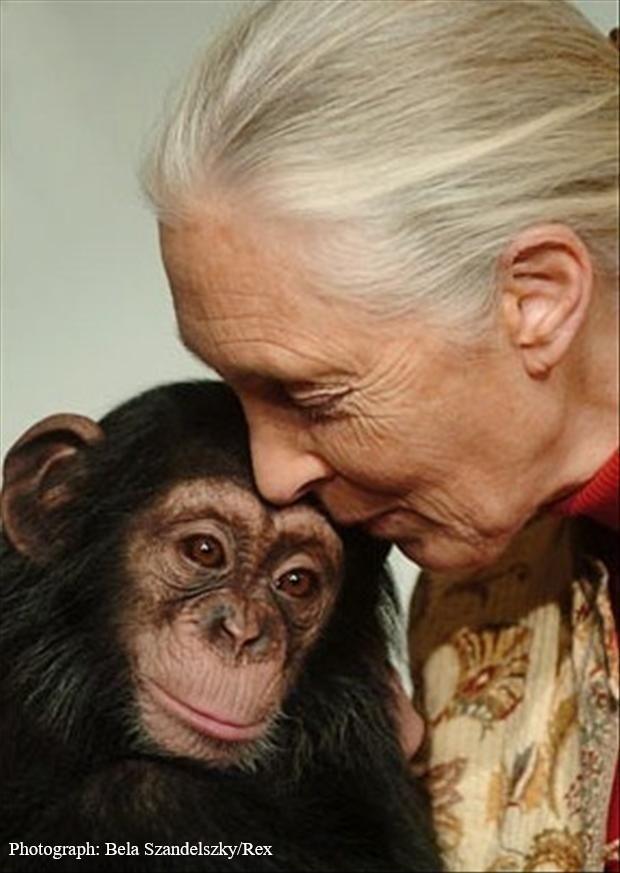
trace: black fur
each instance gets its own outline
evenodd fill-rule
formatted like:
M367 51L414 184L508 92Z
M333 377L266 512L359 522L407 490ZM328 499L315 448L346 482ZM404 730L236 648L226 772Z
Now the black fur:
M106 871L439 870L439 864L428 820L426 799L407 773L388 713L385 630L392 603L390 582L383 568L384 549L359 534L346 532L346 579L337 610L305 666L295 691L286 702L276 754L266 759L254 773L217 769L145 748L130 729L133 704L129 669L117 640L116 626L128 583L122 572L122 542L129 518L148 501L178 480L216 473L250 484L251 470L243 416L232 393L219 383L181 383L152 390L113 411L101 421L107 440L87 449L73 474L75 495L69 506L58 510L49 525L52 560L41 565L22 557L3 539L0 597L0 763L2 870ZM191 845L272 845L273 856L144 856L144 843L182 846L186 841ZM82 859L8 856L8 842L36 845L98 844L101 855ZM139 845L140 856L105 855L105 843L126 844Z

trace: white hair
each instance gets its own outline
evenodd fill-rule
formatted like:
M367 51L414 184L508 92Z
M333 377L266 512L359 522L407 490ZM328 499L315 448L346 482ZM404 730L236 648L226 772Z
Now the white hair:
M305 259L326 292L365 299L382 313L422 311L468 325L485 323L496 298L494 277L499 255L520 229L542 222L560 222L571 227L588 247L601 288L614 286L618 269L618 51L566 0L274 0L253 4L200 60L162 129L144 167L143 186L163 222L215 193L247 199L283 221L313 227Z

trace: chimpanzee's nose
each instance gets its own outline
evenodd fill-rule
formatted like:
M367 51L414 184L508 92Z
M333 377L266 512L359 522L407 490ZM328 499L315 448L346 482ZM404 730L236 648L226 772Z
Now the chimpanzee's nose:
M204 616L203 625L208 641L223 654L237 658L243 656L258 658L265 656L270 650L274 643L273 623L267 606L260 603L240 598L236 598L212 605Z

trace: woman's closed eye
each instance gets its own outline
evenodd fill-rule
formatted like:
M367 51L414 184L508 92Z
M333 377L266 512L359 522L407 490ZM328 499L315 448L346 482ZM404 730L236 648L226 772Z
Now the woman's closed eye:
M323 387L316 387L311 389L288 386L283 386L287 402L313 423L336 419L346 414L342 406L343 402L352 392L351 388L343 388L332 390L327 390Z

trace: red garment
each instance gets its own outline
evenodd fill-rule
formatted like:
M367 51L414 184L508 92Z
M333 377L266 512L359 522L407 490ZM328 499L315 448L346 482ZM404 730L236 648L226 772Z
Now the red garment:
M617 450L593 478L582 489L554 506L560 513L567 516L585 515L616 531L620 526L620 450ZM607 835L607 846L615 845L615 850L605 866L606 873L618 873L620 866L618 859L618 842L620 838L620 796L619 767L617 764L609 811ZM612 605L616 619L617 632L620 629L618 617L619 606L618 599L618 568L615 567L615 584L611 587Z
M554 508L563 515L574 517L574 516L585 515L605 526L618 531L620 524L620 509L619 502L620 480L620 448L608 460L595 476L578 491L556 504Z

